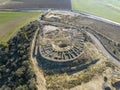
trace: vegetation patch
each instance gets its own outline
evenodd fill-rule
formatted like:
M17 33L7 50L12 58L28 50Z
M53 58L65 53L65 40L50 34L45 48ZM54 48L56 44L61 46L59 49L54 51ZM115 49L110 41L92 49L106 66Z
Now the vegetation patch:
M93 14L99 16L112 20L120 23L120 18L119 20L120 14L120 12L119 14L120 10L120 6L119 8L120 4L120 1L118 0L101 0L103 1L95 0L72 0L72 8L75 10L77 10Z
M0 89L3 90L36 90L36 76L33 70L32 65L30 59L30 44L32 40L35 30L36 32L37 27L34 23L36 22L33 22L28 25L23 27L17 34L17 35L8 41L7 46L5 46L2 44L0 44Z
M104 71L106 70L106 66L105 64L103 65L97 65L99 66L94 65L89 67L90 68L85 69L80 72L72 74L65 73L61 74L46 75L45 77L47 85L46 83L47 86L47 89L49 90L53 89L51 90L60 90L69 89L82 84L82 83L86 83L92 80L93 77L96 76L101 75L103 72Z
M0 44L2 42L3 43L7 42L12 36L13 38L13 36L17 31L19 28L27 24L31 21L37 18L40 14L41 13L35 12L12 12L0 11Z

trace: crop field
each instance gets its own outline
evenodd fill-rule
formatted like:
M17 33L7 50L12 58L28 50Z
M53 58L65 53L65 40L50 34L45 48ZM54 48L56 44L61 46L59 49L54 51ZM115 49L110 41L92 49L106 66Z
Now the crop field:
M85 12L99 16L101 16L101 17L109 19L120 23L120 0L74 0L70 1L72 2L72 8L75 10L77 10Z
M1 2L0 1L1 5L0 3L0 8L4 8L9 9L7 8L11 9L15 9L18 8L16 9L25 8L55 8L62 9L60 8L65 9L71 9L71 0L0 0Z
M14 35L17 30L19 30L19 28L23 26L33 20L37 18L40 14L41 13L35 12L8 12L0 11L0 42L5 42L9 40L11 36L12 37Z

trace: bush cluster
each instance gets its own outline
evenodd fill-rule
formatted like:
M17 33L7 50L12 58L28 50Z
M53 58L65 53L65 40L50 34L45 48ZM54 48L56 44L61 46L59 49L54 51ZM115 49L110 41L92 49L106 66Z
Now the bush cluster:
M35 23L35 22L36 21L32 22L26 26L25 26L18 32L17 32L16 36L12 38L8 41L7 46L0 44L0 90L36 90L36 85L35 87L36 82L35 73L34 73L32 68L31 67L31 62L29 57L30 55L30 44L34 35L35 30L36 32L37 26Z

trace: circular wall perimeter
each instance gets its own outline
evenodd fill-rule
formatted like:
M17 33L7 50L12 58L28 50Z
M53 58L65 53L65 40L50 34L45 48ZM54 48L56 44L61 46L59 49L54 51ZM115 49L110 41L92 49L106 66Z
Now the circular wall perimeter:
M69 28L67 26L67 28L56 26L50 25L52 26L48 25L44 25L42 31L43 29L42 33L44 33L40 35L43 35L39 37L39 41L41 44L39 45L39 49L41 56L47 59L48 60L59 62L63 62L70 61L74 60L83 54L84 50L83 52L84 42L84 38L83 34L80 30Z

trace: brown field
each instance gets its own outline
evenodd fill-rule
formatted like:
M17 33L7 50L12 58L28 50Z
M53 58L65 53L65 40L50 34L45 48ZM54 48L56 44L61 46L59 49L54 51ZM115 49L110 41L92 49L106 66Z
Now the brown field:
M1 1L0 8L3 9L13 9L28 8L50 8L65 9L71 9L71 0L10 0L4 1L5 0L0 0ZM3 2L3 5L2 3Z

